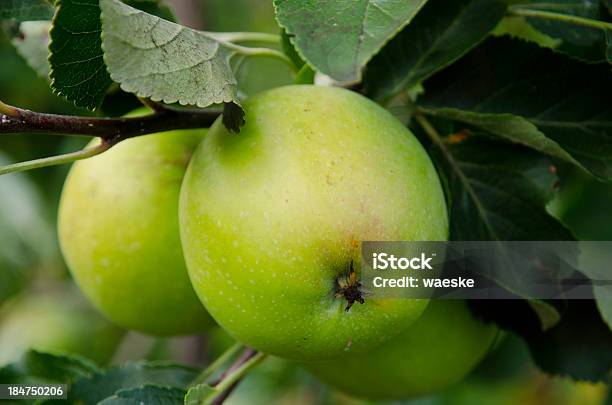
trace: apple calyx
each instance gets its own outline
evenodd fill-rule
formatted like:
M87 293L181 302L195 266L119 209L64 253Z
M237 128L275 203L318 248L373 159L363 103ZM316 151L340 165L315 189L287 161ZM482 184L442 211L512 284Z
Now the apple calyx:
M335 298L343 298L347 300L347 305L344 312L348 312L355 302L359 302L360 304L364 304L365 300L362 292L360 288L363 284L358 280L357 275L354 269L353 260L351 260L349 272L347 274L343 274L337 277L336 282L336 291Z

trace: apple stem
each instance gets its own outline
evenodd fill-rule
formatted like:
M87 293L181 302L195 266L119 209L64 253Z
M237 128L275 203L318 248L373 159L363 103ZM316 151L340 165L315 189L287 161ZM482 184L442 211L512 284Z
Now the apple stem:
M98 145L74 152L43 158L1 166L0 167L0 175L18 172L67 163L73 162L79 160L88 158L102 153L109 149L114 144L111 142L104 141Z
M236 354L242 349L244 349L244 345L240 343L236 343L228 349L210 364L198 377L194 382L194 385L200 384L205 382L209 378L221 367L231 359Z
M266 358L267 355L250 348L246 348L239 358L231 365L221 377L219 382L215 386L214 392L209 395L203 403L214 405L222 404L233 391L248 372Z

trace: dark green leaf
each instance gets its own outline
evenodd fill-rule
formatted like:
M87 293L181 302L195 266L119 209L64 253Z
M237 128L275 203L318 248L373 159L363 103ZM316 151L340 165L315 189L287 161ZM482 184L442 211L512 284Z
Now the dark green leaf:
M558 301L554 302L561 314L561 320L554 326L546 330L541 329L536 318L527 301L509 300L469 300L468 304L476 315L488 321L494 321L503 328L517 332L525 339L535 363L542 369L551 374L568 376L580 380L603 381L607 379L612 368L612 333L599 314L593 300L570 300L563 302Z
M56 93L65 97L77 106L92 109L99 107L103 100L107 90L112 82L104 64L101 46L101 33L100 10L97 0L59 0L58 7L50 34L52 39L49 47L50 55L49 59L50 67L51 86Z
M554 49L575 57L594 62L601 62L606 60L606 34L604 30L576 25L563 21L539 18L527 18L527 21L539 31L548 35L563 40L562 44ZM598 0L531 0L528 6L520 6L525 8L581 17L596 20L605 20L604 10L600 8ZM612 58L608 58L608 62L612 63Z
M65 97L80 107L95 109L100 106L112 81L103 59L101 31L100 9L98 0L59 0L57 13L54 18L49 49L50 53L49 62L51 69L51 85L55 92ZM171 18L172 14L167 7L159 7L156 1L135 0L130 3L151 13L160 15L166 18Z
M46 381L68 383L77 379L85 377L90 377L99 371L97 367L89 361L81 357L64 355L58 355L36 351L33 350L26 353L20 361L14 364L6 366L0 369L0 381L11 381L16 382L23 379L34 378Z
M451 221L450 228L450 240L573 240L572 234L546 212L545 207L549 199L556 178L550 171L551 162L544 156L520 146L497 142L464 132L460 132L446 139L441 145L433 147L432 155L443 176L443 182L447 188Z
M274 0L277 19L280 25L292 36L291 40L302 57L318 70L341 82L358 82L361 78L361 70L376 52L400 30L407 25L427 0L407 0L403 1L385 0Z
M18 21L27 21L50 20L53 15L53 8L50 2L45 0L2 0L0 7L0 20L5 19L12 19Z
M599 177L612 179L612 104L609 99L612 92L612 76L607 65L588 65L527 42L504 37L490 39L456 63L425 82L426 93L419 101L426 113L463 122L483 129L493 134L583 167Z
M484 39L487 34L494 28L505 13L506 5L502 0L459 0L450 2L443 0L430 0L408 26L393 39L368 63L364 80L367 95L376 99L384 99L416 84L456 60Z
M185 393L182 389L155 385L145 385L141 387L124 390L119 391L114 395L99 402L98 405L140 405L144 404L149 405L183 405Z
M199 384L190 388L187 393L185 397L184 404L187 405L201 405L205 400L207 398L214 392L214 388L206 384Z
M544 156L523 147L490 140L463 129L432 145L432 157L438 168L446 191L450 212L450 240L573 240L571 233L547 213L545 207L556 179L549 169L551 164ZM542 301L530 300L525 302L524 312L532 318L533 328L543 330L552 326L558 321L559 315L555 308ZM508 273L501 279L493 280L518 297L529 298L530 294L522 289L521 276Z
M575 379L595 381L606 381L612 369L612 332L602 319L593 300L571 300L567 302L568 308L562 314L562 320L554 327L538 335L526 337L533 358L538 366L549 373L567 375Z
M69 398L75 401L81 401L84 405L95 404L114 395L119 391L135 388L150 384L155 384L182 389L186 388L198 375L196 370L182 366L163 364L132 363L122 366L110 368L89 378L81 378L73 384Z

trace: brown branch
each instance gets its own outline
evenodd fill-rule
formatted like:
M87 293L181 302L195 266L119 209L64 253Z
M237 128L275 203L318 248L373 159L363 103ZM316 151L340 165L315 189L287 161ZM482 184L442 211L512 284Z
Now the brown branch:
M120 118L103 118L48 114L36 112L2 104L4 108L0 110L0 135L12 133L29 133L61 135L94 136L109 141L114 144L121 140L137 136L178 129L202 128L209 127L222 112L217 110L166 108L155 111L148 115L138 117Z

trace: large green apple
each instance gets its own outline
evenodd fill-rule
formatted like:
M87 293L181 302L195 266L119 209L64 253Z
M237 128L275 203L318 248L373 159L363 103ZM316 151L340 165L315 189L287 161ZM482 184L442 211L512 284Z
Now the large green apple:
M76 281L84 293L102 313L121 326L155 335L174 335L194 333L208 328L213 322L198 299L189 281L180 243L178 219L178 203L180 187L188 162L196 146L201 140L205 131L175 131L135 138L124 141L101 155L76 163L70 171L62 195L59 213L59 234L63 254Z
M323 381L349 394L370 399L407 399L429 394L442 390L457 382L467 375L483 358L494 344L498 331L495 326L482 323L472 317L463 301L443 301L437 300L431 302L421 317L411 326L389 341L367 353L351 355L332 361L306 364L307 368Z
M229 133L218 120L195 152L183 182L180 205L181 237L190 276L197 293L215 320L239 341L265 352L292 359L315 360L367 349L386 340L416 320L427 305L427 300L391 299L370 299L359 291L357 282L349 283L352 267L359 271L360 255L359 242L365 240L443 240L447 238L447 211L438 176L427 154L412 134L386 110L366 98L344 89L312 86L287 86L262 93L244 102L247 123L238 134Z
M45 293L29 294L5 305L0 312L0 365L18 360L26 350L31 349L60 354L79 354L104 365L109 361L123 335L123 331L100 316L69 288Z

